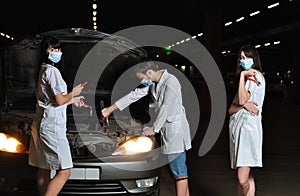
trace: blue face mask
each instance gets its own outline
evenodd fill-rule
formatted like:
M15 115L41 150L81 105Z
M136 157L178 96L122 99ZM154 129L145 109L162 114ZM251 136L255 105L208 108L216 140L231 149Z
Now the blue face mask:
M252 58L248 58L250 59L240 60L240 66L244 68L246 70L250 69L252 67L253 63L253 59Z
M61 60L62 52L56 52L50 51L49 54L48 59L55 63L57 63Z
M153 84L153 82L151 80L149 81L145 79L144 78L141 82L141 84L143 84L145 86L152 86Z

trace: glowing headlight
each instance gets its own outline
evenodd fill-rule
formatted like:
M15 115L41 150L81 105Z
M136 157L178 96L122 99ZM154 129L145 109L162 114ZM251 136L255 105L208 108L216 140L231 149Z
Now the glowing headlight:
M113 155L130 155L140 153L148 152L152 150L153 148L153 141L149 137L143 136L139 136L129 140L124 143L118 148L113 152Z
M15 138L10 136L3 133L0 133L0 151L2 151L14 153L27 153L27 151L24 145Z

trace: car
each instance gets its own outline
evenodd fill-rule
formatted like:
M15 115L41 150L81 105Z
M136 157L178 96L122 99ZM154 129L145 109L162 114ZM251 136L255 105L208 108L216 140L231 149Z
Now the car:
M88 81L82 93L87 103L92 102L92 106L85 108L76 108L68 105L67 112L67 135L69 142L74 166L71 170L71 175L59 195L159 195L160 189L160 165L158 164L162 157L159 148L160 143L157 136L149 137L141 136L141 124L126 115L116 116L110 115L108 126L101 117L101 109L111 103L112 90L118 78L133 65L143 61L148 58L147 51L137 47L134 43L119 36L115 36L101 32L82 28L66 28L30 35L20 40L15 40L12 44L1 49L1 78L0 85L2 90L1 97L0 140L0 194L5 195L38 195L36 183L36 169L28 164L28 151L31 134L31 125L35 110L36 99L35 94L35 79L39 66L41 39L46 35L53 35L61 41L64 54L64 67L65 71L63 76L68 86L68 90L72 89L79 68L82 64L87 54L101 42L97 52L105 51L111 54L120 53L103 69L102 76L93 81L88 76L84 77ZM88 86L95 86L95 90L91 91ZM51 171L51 176L55 175L55 171Z

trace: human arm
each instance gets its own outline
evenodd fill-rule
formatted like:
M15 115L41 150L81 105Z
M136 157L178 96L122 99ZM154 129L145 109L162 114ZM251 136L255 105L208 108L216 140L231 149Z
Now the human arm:
M145 96L149 93L149 87L145 87L141 88L137 88L132 91L120 99L110 106L101 110L102 116L103 119L104 117L108 125L108 118L111 113L115 110L118 109L122 111L124 109L132 103L135 102L141 98Z
M102 116L106 122L107 126L109 123L108 118L111 113L115 110L118 109L118 106L115 104L112 105L106 108L104 108L101 110Z
M244 107L241 105L237 105L239 104L232 103L230 106L228 111L229 115L231 115L237 112Z
M137 87L126 95L121 98L114 103L119 110L121 111L125 109L127 107L132 103L136 102L137 101L143 97L149 94L149 87L143 87L141 88Z
M247 101L248 103L248 101L250 97L250 92L246 90L245 83L245 77L255 75L256 73L257 72L253 69L249 69L249 70L242 71L240 75L239 86L238 91L239 105L244 105Z
M110 106L106 108L103 108L101 112L102 112L102 117L107 118L114 110L118 109L122 110L124 109L132 103L147 95L148 93L149 87L144 87L146 88L137 88L126 95L118 100L113 104Z
M253 115L256 115L256 117L259 113L258 107L257 109L258 104L255 102L250 101L250 102L245 103L243 107Z
M49 86L53 94L55 102L56 105L60 106L65 104L69 104L73 103L72 100L72 98L80 94L83 88L84 87L80 84L79 84L73 88L73 89L69 94L67 91L66 84L59 71L56 67L48 67L44 74L43 79Z
M147 136L151 136L155 135L155 132L153 126L149 127L150 126L145 126L143 129L142 135Z
M83 88L83 85L82 87L80 83L79 85L75 86L71 92L67 94L64 95L63 93L59 93L55 95L55 100L57 104L58 105L71 104L76 102L77 104L79 98L74 99L72 98L80 94ZM82 96L81 98L83 98Z
M107 118L108 118L111 113L115 110L118 109L117 105L115 104L112 105L106 108L102 109L101 114L102 112L102 117Z
M86 107L88 106L84 103L83 99L84 101L84 97L82 96L77 96L79 97L74 97L66 104L70 105L68 104L73 104L77 107L83 107L81 106Z
M255 102L249 101L251 102L248 102L243 105L238 105L234 103L233 102L229 108L228 113L229 111L229 115L231 115L237 112L241 109L244 108L252 114L254 115L258 115L259 114L259 110L257 108L257 103Z

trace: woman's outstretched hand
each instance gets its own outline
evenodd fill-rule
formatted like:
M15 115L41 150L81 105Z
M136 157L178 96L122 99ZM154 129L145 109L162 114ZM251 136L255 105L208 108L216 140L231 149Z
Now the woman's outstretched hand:
M73 88L72 93L72 94L74 97L79 95L84 87L80 84L79 84Z

